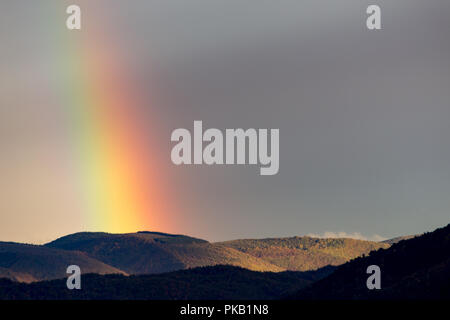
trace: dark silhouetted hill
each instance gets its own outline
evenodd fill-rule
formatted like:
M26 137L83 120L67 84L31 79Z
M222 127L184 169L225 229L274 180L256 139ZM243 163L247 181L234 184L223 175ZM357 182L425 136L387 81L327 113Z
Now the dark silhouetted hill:
M82 290L67 290L66 279L31 283L27 284L14 282L7 279L0 279L0 299L22 300L27 299L38 300L83 299L113 299L128 300L132 299L143 300L169 300L173 299L182 300L230 299L234 300L243 299L276 299L283 295L293 292L331 273L334 267L324 268L316 271L300 272L282 272L278 273L266 272L256 272L237 267L227 266L215 266L211 267L204 267L161 274L132 276L110 275L103 276L91 274L82 277Z
M337 268L334 273L291 296L292 299L444 299L450 299L450 224L432 232L393 244L389 249L372 252L369 256L358 258ZM381 270L381 290L367 290L366 281L369 275L366 274L367 267L371 265L378 265Z

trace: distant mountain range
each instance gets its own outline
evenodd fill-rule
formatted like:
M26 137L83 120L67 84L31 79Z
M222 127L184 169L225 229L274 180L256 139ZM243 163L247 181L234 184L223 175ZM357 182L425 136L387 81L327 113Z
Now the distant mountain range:
M238 240L216 243L211 243L207 241L182 235L177 235L154 232L142 232L127 234L117 234L84 232L66 236L42 246L0 242L0 277L8 278L16 281L27 282L56 279L64 277L67 266L73 264L80 266L82 273L113 274L115 273L132 275L161 273L192 268L219 265L231 265L255 271L269 271L273 272L290 271L306 271L318 269L329 265L336 266L373 250L389 247L389 244L351 239L322 239L307 237Z

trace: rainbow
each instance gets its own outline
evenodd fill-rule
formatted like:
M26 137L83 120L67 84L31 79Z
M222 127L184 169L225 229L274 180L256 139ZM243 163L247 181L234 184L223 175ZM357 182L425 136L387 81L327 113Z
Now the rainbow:
M120 48L111 38L115 33L111 25L101 24L97 19L94 26L89 26L89 32L81 31L59 31L61 39L57 49L61 51L61 58L57 66L60 98L60 102L65 111L71 146L71 157L73 164L73 176L83 217L83 228L90 231L102 231L122 233L143 230L174 230L171 215L173 211L163 166L157 155L160 149L152 134L157 130L158 118L152 117L151 123L146 123L143 108L154 110L155 99L150 100L143 93L138 91L139 86L126 64Z

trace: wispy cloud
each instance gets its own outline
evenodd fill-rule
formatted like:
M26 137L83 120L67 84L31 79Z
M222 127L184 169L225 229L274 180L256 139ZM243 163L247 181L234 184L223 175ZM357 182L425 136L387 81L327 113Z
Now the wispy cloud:
M306 236L308 236L318 238L349 238L361 240L376 241L382 241L388 239L377 234L375 234L371 236L365 236L358 232L349 233L341 231L342 232L335 232L327 231L322 234L317 234L311 233Z

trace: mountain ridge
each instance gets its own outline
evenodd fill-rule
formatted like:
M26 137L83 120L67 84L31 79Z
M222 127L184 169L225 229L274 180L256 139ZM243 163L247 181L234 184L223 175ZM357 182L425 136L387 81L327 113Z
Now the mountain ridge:
M370 253L371 251L389 247L389 244L363 240L344 238L317 238L306 236L293 236L295 237L255 239L241 239L222 242L218 244L230 247L256 257L261 258L271 263L292 271L305 271L317 269L330 265L337 266L361 255Z
M256 271L284 271L279 267L232 249L214 245L205 240L179 235L177 236L151 232L126 234L99 234L79 233L63 237L49 243L45 246L62 249L81 251L96 259L132 274L144 274L168 272L183 269L220 264L226 264L240 266Z
M103 232L80 232L63 236L43 245L36 245L0 242L0 276L17 281L30 282L55 279L66 276L65 271L69 264L80 265L83 273L90 273L149 274L162 273L199 267L226 265L241 267L254 271L282 272L287 271L306 271L318 269L328 265L338 265L363 254L367 254L371 251L389 246L389 244L348 239L321 239L304 236L258 239L241 239L222 242L211 242L190 236L152 231L138 231L140 232L119 234ZM8 263L8 256L20 254L22 266L11 267Z

